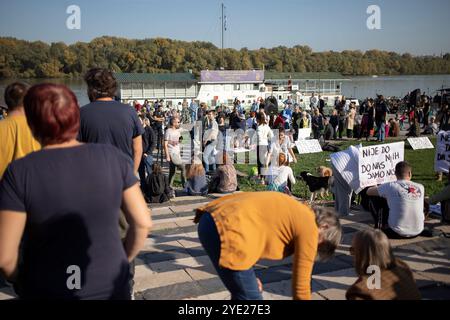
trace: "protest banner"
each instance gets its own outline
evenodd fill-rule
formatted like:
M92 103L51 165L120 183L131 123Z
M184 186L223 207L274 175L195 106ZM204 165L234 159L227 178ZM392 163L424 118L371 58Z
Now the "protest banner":
M396 164L404 160L404 142L400 142L396 143L379 145L375 145L364 147L359 149L359 161L358 165L360 185L363 188L385 183L396 181L395 170Z
M298 129L298 140L302 140L309 139L311 135L311 128L301 128L303 129Z
M299 154L303 154L316 153L322 152L322 149L318 140L302 140L295 142L295 144L299 153Z
M234 148L233 151L235 153L241 153L250 152L251 150L246 148L240 147L236 148ZM255 150L255 148L252 149Z
M434 145L431 142L428 137L420 137L418 138L408 138L407 140L413 150L428 149L434 149Z
M450 131L439 131L437 138L437 142L435 160L435 171L440 172L449 173L450 157Z

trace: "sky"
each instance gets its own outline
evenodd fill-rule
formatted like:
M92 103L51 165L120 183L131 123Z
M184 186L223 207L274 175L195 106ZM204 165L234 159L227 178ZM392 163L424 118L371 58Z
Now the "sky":
M86 42L103 35L140 39L160 37L189 41L207 41L221 47L221 3L225 3L227 20L227 30L225 34L225 47L239 49L245 47L249 49L268 48L283 46L308 45L315 51L371 50L376 49L421 55L438 54L450 52L450 20L448 16L450 9L450 0L264 0L83 0L0 0L0 36L4 36L27 40L40 40L48 43L62 41L69 44L79 41ZM381 30L368 30L366 22L370 15L366 12L369 5L376 5L380 8L381 18ZM65 12L70 5L76 5L81 9L80 29L69 30L66 26L66 21L71 15Z

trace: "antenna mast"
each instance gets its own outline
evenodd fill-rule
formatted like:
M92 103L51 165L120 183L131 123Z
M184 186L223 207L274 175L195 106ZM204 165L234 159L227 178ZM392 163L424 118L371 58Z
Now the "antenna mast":
M222 26L221 31L221 68L219 69L224 69L224 32L225 32L227 27L226 24L226 16L224 12L225 8L224 4L222 2L221 7L221 22Z

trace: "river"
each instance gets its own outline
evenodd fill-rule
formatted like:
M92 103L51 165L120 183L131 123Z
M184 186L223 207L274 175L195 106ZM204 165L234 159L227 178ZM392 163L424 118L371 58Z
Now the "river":
M351 77L351 81L345 81L342 85L342 94L348 97L355 97L362 99L369 97L375 97L376 94L382 94L386 96L394 96L401 97L405 96L408 92L418 88L430 95L434 95L436 90L450 87L450 75L415 75L411 76L391 76L369 77ZM27 82L33 84L47 81L66 84L73 90L77 97L81 106L89 102L86 92L86 85L82 79L28 79ZM4 105L3 93L6 86L14 80L10 79L4 79L0 81L0 104Z

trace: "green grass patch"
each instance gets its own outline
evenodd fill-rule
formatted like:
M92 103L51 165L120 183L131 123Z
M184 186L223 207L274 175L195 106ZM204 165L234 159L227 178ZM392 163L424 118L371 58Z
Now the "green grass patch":
M413 150L405 140L405 160L409 162L413 168L413 181L423 184L427 195L435 194L443 188L445 182L440 182L436 181L434 167L435 149L417 150ZM320 153L300 155L296 154L297 160L297 164L291 164L295 176L299 175L301 171L307 171L316 174L316 170L318 166L331 166L330 155L332 152L325 151ZM247 178L239 177L239 185L242 191L260 191L265 190L265 186L258 185L252 182ZM302 181L297 181L292 191L295 196L302 198L309 197L310 193L306 184ZM359 142L355 141L344 141L339 144L340 150L345 150L351 145L356 145L360 143L364 146L378 144L374 141L369 142L363 141ZM241 165L235 165L237 170L245 173L249 173L251 167L256 165ZM436 138L433 137L429 139L435 146ZM401 140L392 140L385 143L397 142Z
M413 150L405 140L405 160L409 162L413 168L413 181L423 184L427 196L437 193L444 187L444 182L438 182L435 177L434 166L435 149L417 150ZM320 153L300 155L296 154L297 160L297 164L290 164L296 177L303 171L307 171L316 174L316 170L318 166L331 166L330 157L331 152L325 151ZM239 186L241 191L262 191L267 190L265 186L256 183L247 177L238 177ZM292 193L299 198L308 198L310 193L306 185L303 181L297 181L293 188ZM359 142L355 141L343 141L338 144L342 151L346 149L351 145L356 145L360 143L364 146L378 144L374 141L369 142L363 141ZM235 164L235 169L244 173L249 174L251 168L257 165ZM175 187L182 187L179 173L177 172L174 184ZM430 140L436 146L436 137L431 137ZM402 141L401 140L389 140L385 143L390 143ZM331 195L326 199L331 200ZM296 147L293 151L297 152Z

